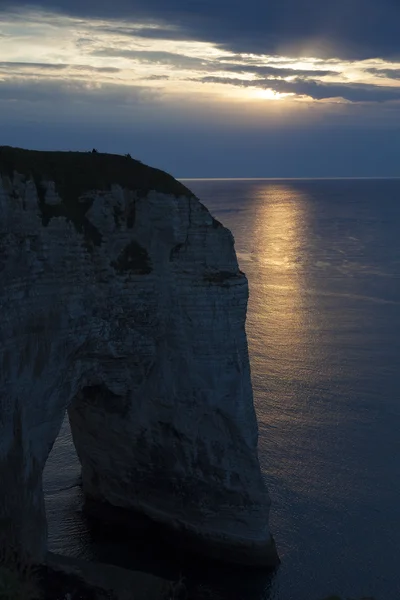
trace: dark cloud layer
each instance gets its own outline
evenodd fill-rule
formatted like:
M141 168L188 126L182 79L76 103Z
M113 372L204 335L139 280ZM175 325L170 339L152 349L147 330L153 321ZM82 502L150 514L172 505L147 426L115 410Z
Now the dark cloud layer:
M113 67L96 67L88 65L82 65L59 63L45 63L23 62L0 62L0 70L15 73L19 71L36 70L40 72L53 71L62 71L68 69L75 71L82 71L86 72L88 71L100 73L116 73L120 71L120 69Z
M220 62L220 70L238 73L247 73L256 75L260 77L265 77L269 76L274 77L286 77L298 75L305 77L320 77L330 75L338 75L338 71L324 70L300 70L287 67L260 66L258 65L247 65L231 63L226 65Z
M109 25L99 27L98 30L107 34L112 34L120 36L135 37L157 40L172 40L181 41L187 38L185 31L177 27L144 27L126 26L126 27L115 25L116 26Z
M75 106L77 117L80 111L76 108L82 107L86 103L94 118L104 109L108 114L116 105L120 108L156 101L157 95L155 91L147 87L117 85L113 84L103 84L100 95L97 89L87 85L85 81L69 81L46 79L35 80L27 79L11 79L0 81L0 101L11 101L14 108L23 116L24 110L28 105L39 104L44 110L44 114L50 117L49 108L52 113L57 114L60 105L67 105L73 114Z
M25 0L17 5L40 6L49 10L58 10L67 14L88 17L125 18L128 26L133 25L140 19L159 23L165 27L164 36L175 39L184 37L217 43L233 51L260 53L288 53L300 55L336 56L343 58L398 58L400 54L400 0L263 0L248 0L244 3L231 0L125 0L115 0L111 2L101 2L95 0ZM15 0L2 0L2 7L16 9ZM153 30L142 33L148 36L159 36L160 32ZM179 29L175 32L168 29L172 25Z
M92 56L117 57L130 59L144 63L148 63L168 65L181 68L188 69L204 68L207 65L211 65L211 61L206 61L199 58L187 56L180 54L162 51L148 51L111 48L102 48L91 52Z
M387 78L395 80L400 79L400 69L392 69L388 68L382 69L375 68L371 68L366 70L367 72L379 77Z
M196 80L205 83L213 83L228 84L243 87L254 87L262 89L271 89L280 93L289 93L301 96L307 96L317 100L333 98L341 98L353 102L377 102L400 101L400 87L378 86L367 84L340 84L308 80L307 78L297 77L292 81L269 79L246 80L237 78L207 76Z
M13 72L17 70L33 69L37 69L46 71L51 70L63 70L69 67L67 64L38 63L20 62L6 62L2 61L4 62L0 62L0 70L9 70Z

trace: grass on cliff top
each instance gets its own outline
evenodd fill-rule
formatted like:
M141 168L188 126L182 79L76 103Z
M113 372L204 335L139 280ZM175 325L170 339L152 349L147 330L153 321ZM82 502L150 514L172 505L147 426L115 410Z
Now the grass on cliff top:
M61 197L65 199L72 193L76 196L95 189L110 189L111 184L118 184L125 188L138 192L142 197L152 190L178 196L182 195L190 197L194 195L185 186L163 171L148 166L128 156L95 152L36 151L6 146L0 146L0 173L11 176L15 171L28 177L32 177L36 181L46 179L54 182Z

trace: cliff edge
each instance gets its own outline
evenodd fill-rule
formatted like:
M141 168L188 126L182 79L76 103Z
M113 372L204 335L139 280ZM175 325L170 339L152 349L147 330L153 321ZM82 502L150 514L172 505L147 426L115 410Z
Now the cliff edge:
M40 152L0 146L0 492L0 545L25 549L38 561L46 555L46 524L41 473L67 410L74 442L81 463L84 495L96 512L116 510L129 536L129 511L139 511L173 530L188 546L213 558L249 565L274 566L278 559L268 526L269 498L261 476L257 453L257 424L254 410L245 325L248 294L247 279L238 267L232 234L217 221L188 189L167 174L127 157L96 153Z

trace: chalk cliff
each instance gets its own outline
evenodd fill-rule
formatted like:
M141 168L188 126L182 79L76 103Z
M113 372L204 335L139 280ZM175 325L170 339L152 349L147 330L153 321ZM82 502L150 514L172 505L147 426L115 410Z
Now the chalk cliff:
M74 441L82 467L83 490L87 498L99 506L121 508L127 525L133 509L169 526L191 547L209 556L250 565L274 565L278 559L268 527L269 499L260 472L257 454L257 424L254 410L245 325L248 285L245 275L239 270L232 236L184 186L165 173L123 156L86 153L36 152L0 146L0 546L14 545L41 559L46 553L46 523L41 474L67 409Z

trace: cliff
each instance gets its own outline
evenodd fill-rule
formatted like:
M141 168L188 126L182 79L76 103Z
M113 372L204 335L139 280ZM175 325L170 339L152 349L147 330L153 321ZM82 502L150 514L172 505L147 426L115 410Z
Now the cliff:
M127 157L93 153L38 152L0 146L0 514L0 547L9 545L29 552L37 561L46 554L46 524L41 473L67 410L74 441L82 467L83 489L89 505L98 514L114 511L129 536L129 512L138 511L170 528L188 546L211 557L251 565L275 565L278 559L268 527L269 499L260 472L257 454L257 425L253 403L245 325L248 291L247 279L238 267L232 236L184 186L166 174Z

